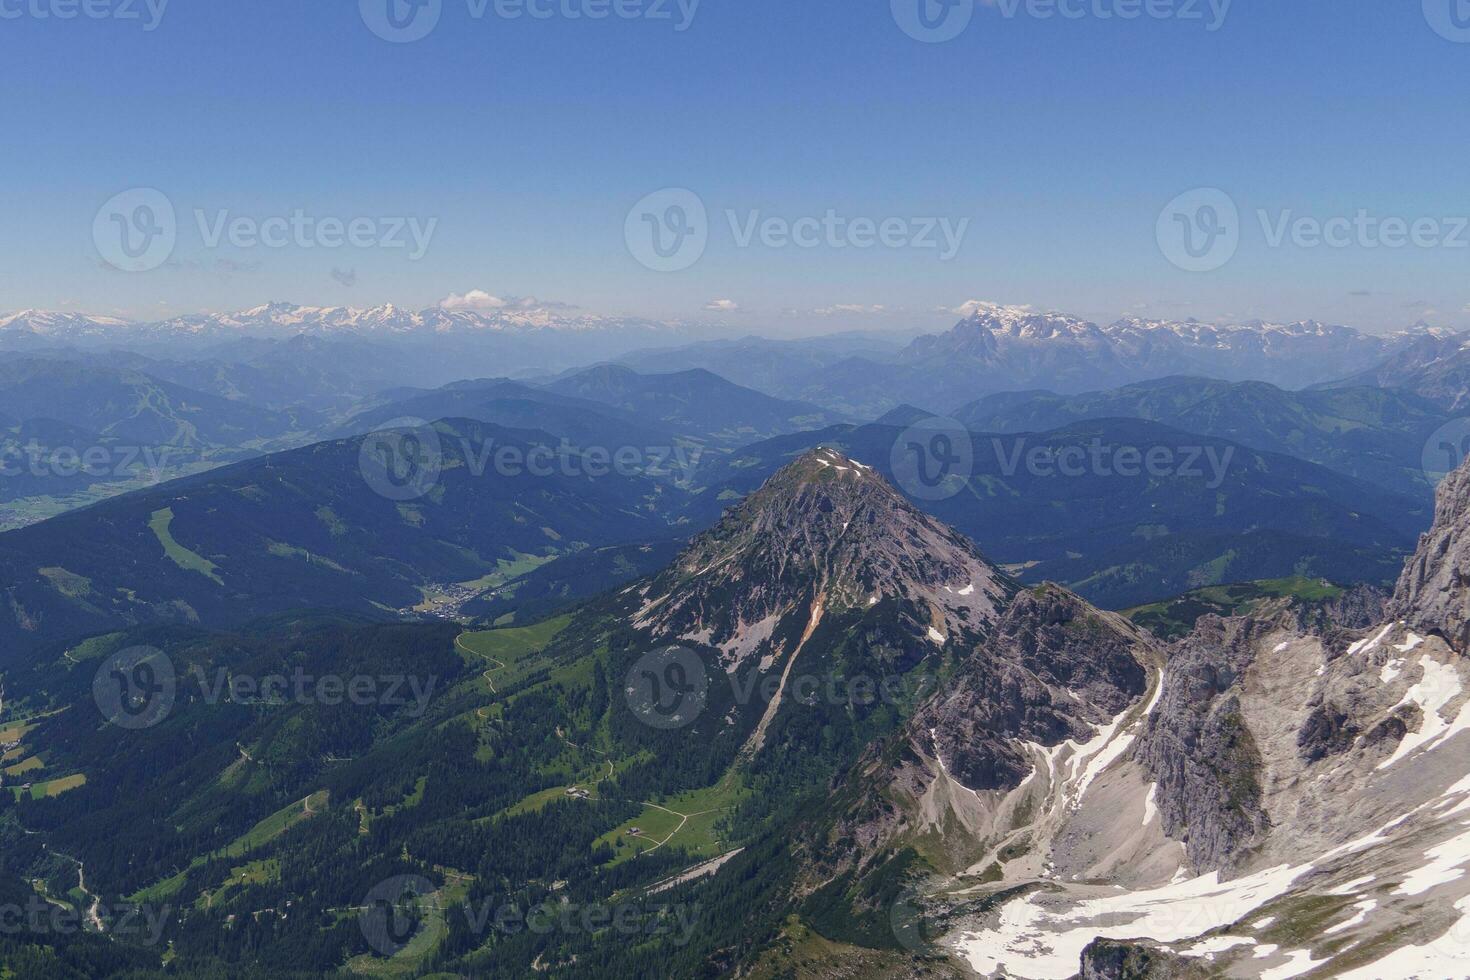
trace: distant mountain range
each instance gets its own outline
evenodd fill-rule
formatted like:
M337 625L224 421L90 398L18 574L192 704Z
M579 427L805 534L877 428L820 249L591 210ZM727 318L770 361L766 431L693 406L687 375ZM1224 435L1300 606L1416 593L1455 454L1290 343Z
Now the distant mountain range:
M1428 498L1434 488L1423 468L1424 445L1432 433L1451 419L1447 411L1409 388L1343 387L1291 392L1262 381L1233 383L1202 378L1177 377L1139 383L1116 389L1067 396L1048 392L1010 392L991 395L957 409L954 417L976 432L1012 432L1045 431L1081 421L1108 418L1137 418L1155 421L1178 429L1228 439L1255 449L1294 456L1406 495Z
M1023 309L988 307L977 310L947 333L920 337L888 362L857 356L814 373L779 393L859 414L877 414L908 401L940 413L989 393L1040 387L1064 393L1090 391L1175 375L1195 375L1231 381L1255 380L1296 388L1361 372L1438 333L1425 327L1381 338L1349 328L1318 323L1213 325L1200 323L1125 319L1104 327L1062 314L1042 314Z
M950 331L920 336L905 345L901 336L850 334L798 340L701 340L711 326L606 315L518 300L490 309L434 308L415 312L388 305L367 309L275 303L235 313L188 315L151 323L35 310L0 316L0 348L77 357L76 352L121 349L167 363L152 373L191 387L250 398L267 407L284 408L282 387L294 379L300 405L316 378L319 393L309 396L319 408L339 394L365 395L370 384L433 387L476 376L550 375L614 359L645 373L674 373L698 368L775 396L858 417L876 417L905 402L942 413L992 393L1039 388L1070 395L1177 375L1266 382L1293 389L1335 383L1415 388L1449 409L1467 369L1452 366L1470 336L1422 325L1385 337L1320 322L1215 324L1131 318L1104 325L1059 313L978 303Z
M552 306L519 304L488 310L431 308L420 311L405 310L391 304L371 308L315 307L284 303L271 303L243 311L217 314L193 314L152 322L32 310L0 316L0 341L28 337L58 343L126 345L132 343L188 337L213 341L251 338L284 338L299 335L347 335L388 337L417 334L449 335L460 333L529 333L544 330L579 331L631 330L665 334L674 329L670 324L639 318L611 317Z

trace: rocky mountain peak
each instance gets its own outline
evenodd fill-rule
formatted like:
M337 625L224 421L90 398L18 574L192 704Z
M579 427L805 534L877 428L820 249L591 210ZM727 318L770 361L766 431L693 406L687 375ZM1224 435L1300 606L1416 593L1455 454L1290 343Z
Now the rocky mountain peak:
M819 603L827 616L845 612L862 613L890 601L898 602L898 614L920 642L940 648L956 635L985 633L1013 593L1013 586L964 536L915 508L876 471L834 449L822 448L804 454L771 477L765 485L729 511L716 527L695 538L675 563L649 585L637 622L666 636L699 638L728 649L754 631L768 634L774 622L795 611L804 623Z
M1400 578L1390 610L1392 616L1425 633L1442 636L1457 652L1464 654L1470 647L1470 459L1442 481L1436 493L1436 519L1431 529L1422 536L1415 554L1408 562Z

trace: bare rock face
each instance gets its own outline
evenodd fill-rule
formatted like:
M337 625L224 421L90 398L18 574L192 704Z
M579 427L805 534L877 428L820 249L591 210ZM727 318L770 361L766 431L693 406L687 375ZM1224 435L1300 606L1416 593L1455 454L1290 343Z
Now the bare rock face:
M1452 648L1463 655L1470 646L1470 459L1445 479L1437 490L1436 518L1433 526L1421 539L1418 549L1402 574L1390 607L1390 615L1426 633L1443 637Z
M1260 756L1249 729L1243 723L1236 686L1252 663L1260 638L1273 627L1251 619L1207 617L1196 626L1196 631L1175 647L1167 670L1165 691L1137 747L1137 758L1158 785L1158 805L1168 836L1187 842L1192 863L1201 871L1221 868L1267 828L1259 780Z
M1068 740L1085 741L1147 691L1147 672L1136 656L1145 635L1125 621L1096 609L1065 589L1050 585L1021 592L1011 604L986 649L967 659L949 692L933 699L918 712L914 724L918 732L928 732L950 775L969 790L1015 789L1033 770L1033 762L1023 750L1023 742L1050 748Z
M1210 975L1205 969L1181 956L1143 945L1109 941L1100 939L1089 945L1083 952L1081 973L1078 980L1203 980Z

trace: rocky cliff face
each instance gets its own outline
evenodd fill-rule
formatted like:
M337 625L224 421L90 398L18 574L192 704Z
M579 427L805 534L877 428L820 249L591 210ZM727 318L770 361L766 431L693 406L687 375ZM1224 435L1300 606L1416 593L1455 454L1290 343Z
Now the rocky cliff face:
M1045 586L1018 593L991 635L964 653L955 671L917 710L899 737L873 747L833 789L833 819L803 845L811 883L850 873L859 876L882 866L895 849L919 847L931 867L948 872L1013 866L1019 881L1052 863L1048 836L1111 761L1121 757L1141 727L1150 690L1156 688L1163 651L1149 636L1122 618L1096 609L1062 587Z
M1136 757L1157 786L1156 800L1167 836L1187 843L1194 867L1209 870L1221 867L1265 830L1268 822L1261 804L1260 751L1243 719L1237 685L1253 662L1261 636L1275 631L1256 620L1207 618L1172 650L1164 692L1137 747Z
M950 777L970 790L1014 789L1035 768L1028 749L1035 745L1049 750L1067 741L1086 742L1146 692L1148 676L1144 661L1149 644L1142 632L1118 618L1102 612L1061 587L1045 586L1018 594L985 647L963 661L949 689L922 706L913 723L920 735L927 732Z
M1390 615L1424 632L1442 637L1457 651L1463 654L1470 648L1470 466L1463 466L1443 480L1437 492L1436 520L1430 531L1422 537L1416 553L1405 568L1390 606Z
M1470 976L1470 662L1464 654L1470 633L1470 549L1461 545L1470 517L1469 464L1440 487L1438 519L1405 571L1385 622L1351 630L1378 601L1366 593L1319 623L1283 611L1264 617L1202 618L1191 635L1169 648L1159 699L1144 712L1136 742L1102 762L1060 809L1050 798L1005 815L1017 840L1047 855L1039 867L1011 847L928 887L950 918L947 947L983 976L1049 980L1084 978L1200 976L1443 980ZM999 904L975 912L976 895Z

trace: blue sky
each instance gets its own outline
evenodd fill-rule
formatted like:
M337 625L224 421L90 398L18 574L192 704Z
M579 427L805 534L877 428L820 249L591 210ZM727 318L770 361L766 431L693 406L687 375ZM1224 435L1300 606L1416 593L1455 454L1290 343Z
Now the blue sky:
M1151 0L1172 17L1100 18L1140 0L1067 0L1081 17L1041 17L1007 0L979 4L963 34L943 43L920 43L901 30L889 0L701 0L685 30L677 0L667 0L667 17L567 18L600 0L544 0L551 18L472 16L472 0L444 0L435 30L413 43L391 44L369 30L356 0L170 0L152 31L148 0L0 0L0 65L9 143L0 198L0 309L61 308L145 317L242 308L273 300L315 304L428 306L471 289L643 316L696 317L720 300L736 330L773 333L943 324L968 299L1027 304L1095 317L1322 318L1387 331L1421 319L1470 327L1470 236L1454 219L1470 215L1464 160L1470 45L1442 37L1418 1L1235 0L1216 31L1209 0ZM298 211L313 219L369 219L380 239L398 218L435 223L422 258L395 247L265 247L246 239L210 245L195 214L259 222ZM165 263L146 272L119 272L103 261L92 226L105 201L134 187L159 189L177 211L177 242ZM707 209L709 245L692 268L658 273L639 263L624 236L630 208L661 188L689 188ZM1179 194L1200 187L1224 189L1240 211L1238 250L1221 268L1189 273L1171 264L1157 237L1161 210ZM1376 247L1358 231L1345 248L1270 240L1258 213L1322 220L1358 215L1435 223L1425 246ZM846 231L807 248L739 240L749 221L820 219L830 212L841 220L897 221L891 247L857 248ZM954 257L912 245L932 220L965 230ZM69 2L140 17L56 18Z

